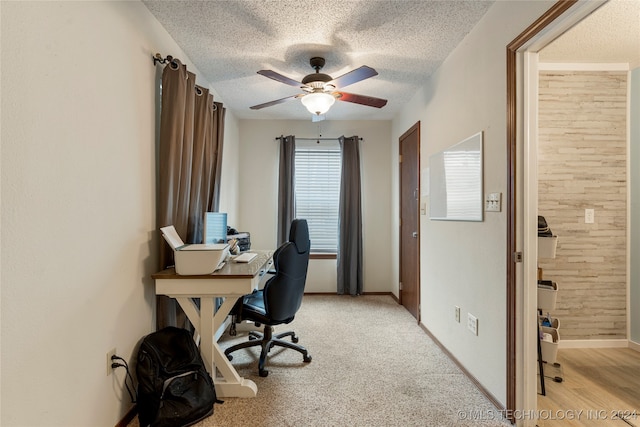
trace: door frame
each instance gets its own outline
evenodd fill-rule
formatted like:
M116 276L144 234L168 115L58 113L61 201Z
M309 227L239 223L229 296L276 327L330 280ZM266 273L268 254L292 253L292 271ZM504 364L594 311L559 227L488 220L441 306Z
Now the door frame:
M401 284L402 276L402 226L401 222L402 216L402 168L401 164L403 160L401 156L402 154L402 141L406 136L415 131L417 134L417 169L418 173L417 180L417 206L416 219L417 217L416 227L418 235L417 250L418 250L416 267L417 287L416 291L417 297L416 318L419 325L421 318L421 266L420 250L421 244L420 213L421 182L420 181L420 148L421 142L420 121L418 121L413 125L400 136L398 140L398 144L399 166L398 170L399 192L399 226L398 231L400 239L398 249L399 253L398 266L398 279ZM399 288L399 303L404 306L403 301L403 289Z
M533 411L537 410L537 373L536 369L537 351L536 329L537 317L536 313L537 299L536 289L537 277L537 221L532 220L537 217L537 80L537 52L556 38L604 4L606 0L560 0L507 46L507 143L508 165L507 198L507 371L507 406L510 420L521 425L534 425L536 420L515 420L513 415L515 410ZM516 253L522 253L522 262L517 262Z

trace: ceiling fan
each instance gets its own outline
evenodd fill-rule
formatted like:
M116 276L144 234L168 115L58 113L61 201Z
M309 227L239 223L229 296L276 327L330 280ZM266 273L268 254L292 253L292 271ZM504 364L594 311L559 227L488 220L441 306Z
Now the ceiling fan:
M275 105L294 99L301 98L301 102L312 114L319 116L326 113L336 100L354 103L372 107L381 108L387 104L387 100L373 97L344 92L339 89L377 75L379 74L372 68L367 66L362 66L334 79L330 76L319 72L325 64L325 59L321 57L314 57L310 59L310 66L315 69L315 72L304 77L301 82L296 81L274 71L270 70L261 70L256 73L285 84L301 88L305 92L287 97L250 107L252 109L256 110Z

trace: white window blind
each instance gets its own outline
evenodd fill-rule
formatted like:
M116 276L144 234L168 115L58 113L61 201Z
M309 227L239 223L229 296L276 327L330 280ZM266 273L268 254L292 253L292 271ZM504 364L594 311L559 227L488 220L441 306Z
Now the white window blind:
M339 148L332 148L316 147L312 148L296 147L295 156L295 217L306 219L308 223L311 243L311 251L317 253L336 253L338 245L338 226L341 159L341 153Z
M446 182L447 200L447 214L456 217L464 217L469 212L475 212L480 201L477 196L482 193L482 182L477 179L482 174L481 167L481 155L480 151L451 151L444 153L444 165Z

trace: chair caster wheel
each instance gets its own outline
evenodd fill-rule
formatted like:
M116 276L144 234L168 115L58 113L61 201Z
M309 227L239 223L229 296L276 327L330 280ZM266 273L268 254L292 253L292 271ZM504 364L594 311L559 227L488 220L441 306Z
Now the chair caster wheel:
M259 370L259 376L262 377L267 377L269 372L268 370L262 369L264 370Z
M294 335L293 337L292 335L291 341L294 343L298 343L299 339L298 337Z
M312 357L310 355L306 355L303 357L303 361L306 363L308 363L312 361Z
M227 355L226 356L229 361L231 361L233 360L233 356L231 354L229 354Z

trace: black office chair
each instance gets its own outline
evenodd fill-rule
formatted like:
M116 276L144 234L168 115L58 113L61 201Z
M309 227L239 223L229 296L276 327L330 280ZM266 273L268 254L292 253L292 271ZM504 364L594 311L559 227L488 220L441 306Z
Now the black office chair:
M264 325L264 333L252 331L248 341L233 346L225 350L225 355L232 361L231 353L239 349L255 346L262 346L259 362L259 375L266 378L268 371L264 368L267 355L273 346L280 346L292 349L302 353L304 362L310 362L312 358L304 347L297 344L298 338L293 331L273 335L273 326L290 323L301 305L306 281L310 249L308 226L305 219L294 219L290 226L289 241L281 245L273 254L273 259L275 270L275 275L268 279L263 289L244 296L233 309L236 321L249 320L255 322L257 326ZM291 336L291 342L281 339L287 336Z

